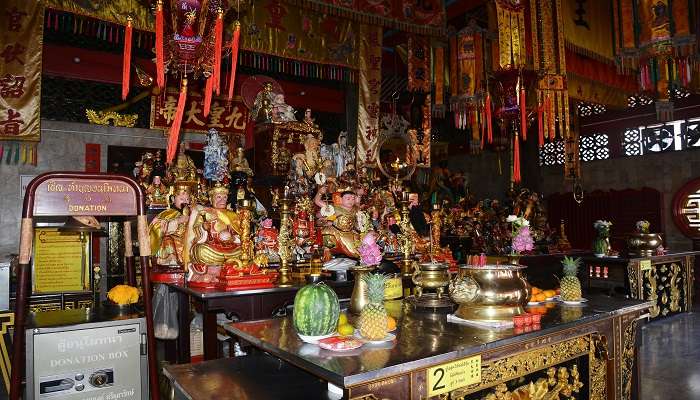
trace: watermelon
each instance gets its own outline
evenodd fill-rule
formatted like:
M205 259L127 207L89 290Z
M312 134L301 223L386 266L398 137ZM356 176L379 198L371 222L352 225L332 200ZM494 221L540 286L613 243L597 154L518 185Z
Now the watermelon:
M339 301L335 292L321 281L320 283L306 285L298 291L294 299L293 318L293 323L294 327L299 334L309 336L320 336L332 334L336 331L340 310Z

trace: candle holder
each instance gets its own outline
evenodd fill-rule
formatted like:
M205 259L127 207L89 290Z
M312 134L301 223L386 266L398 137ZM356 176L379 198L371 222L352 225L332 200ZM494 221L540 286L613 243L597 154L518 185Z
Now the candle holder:
M291 200L287 196L287 191L285 188L285 197L279 201L280 211L280 230L278 238L278 242L280 261L279 271L280 275L278 283L278 286L285 287L291 286L292 282L290 263L292 257L293 247L292 237L291 204Z

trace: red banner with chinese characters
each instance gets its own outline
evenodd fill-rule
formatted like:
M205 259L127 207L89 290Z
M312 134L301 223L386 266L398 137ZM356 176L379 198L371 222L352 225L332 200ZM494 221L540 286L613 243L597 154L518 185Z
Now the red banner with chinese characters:
M419 91L427 93L431 91L430 50L430 40L426 37L411 35L408 40L408 91Z
M382 34L382 27L361 24L359 38L360 42L359 51L359 82L358 136L357 155L357 163L358 167L375 162L375 155L379 130L381 82Z
M41 1L7 0L0 2L0 19L2 28L0 32L0 140L40 141L40 110L44 5Z
M244 135L248 119L248 109L238 96L231 102L224 98L213 97L208 117L204 117L203 108L203 96L196 92L188 92L181 128L182 132L190 132L207 133L212 127L222 134L233 134ZM178 90L169 87L165 95L151 97L151 108L150 125L151 129L169 129L173 121L177 106Z

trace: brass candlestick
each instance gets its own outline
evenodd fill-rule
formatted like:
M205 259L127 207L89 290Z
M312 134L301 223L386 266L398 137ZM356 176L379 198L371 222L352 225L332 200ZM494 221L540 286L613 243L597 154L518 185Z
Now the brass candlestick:
M250 227L252 218L252 211L253 207L250 199L240 199L238 202L238 212L241 217L241 225L242 229L241 238L241 253L240 258L244 266L247 266L253 259L253 243L251 239L251 231Z
M290 217L291 213L291 200L287 198L285 189L285 197L279 201L280 205L280 230L278 238L278 242L280 261L279 273L280 273L278 284L280 286L291 286L290 264L293 250L292 229L292 222Z
M400 238L403 257L401 264L401 271L402 275L408 277L412 276L414 270L412 256L412 247L410 235L409 204L407 194L405 191L403 198L401 201L401 221L400 223L401 233L399 234Z

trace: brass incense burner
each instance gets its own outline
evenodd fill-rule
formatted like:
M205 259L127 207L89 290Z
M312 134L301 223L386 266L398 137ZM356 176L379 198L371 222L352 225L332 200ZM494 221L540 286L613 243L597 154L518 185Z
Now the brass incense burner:
M632 233L628 239L627 243L630 256L635 257L633 256L648 257L655 256L658 248L663 244L663 240L659 233Z
M441 298L446 288L450 282L450 277L447 264L435 262L431 262L427 263L416 264L415 269L412 275L412 281L416 286L416 297L421 297L425 289L436 292L438 298Z
M473 320L498 320L509 321L514 316L524 313L523 307L527 304L531 291L531 287L521 272L527 267L520 265L487 265L480 267L462 265L459 269L459 274L450 285L449 289L451 298L460 306L456 312L458 318Z

